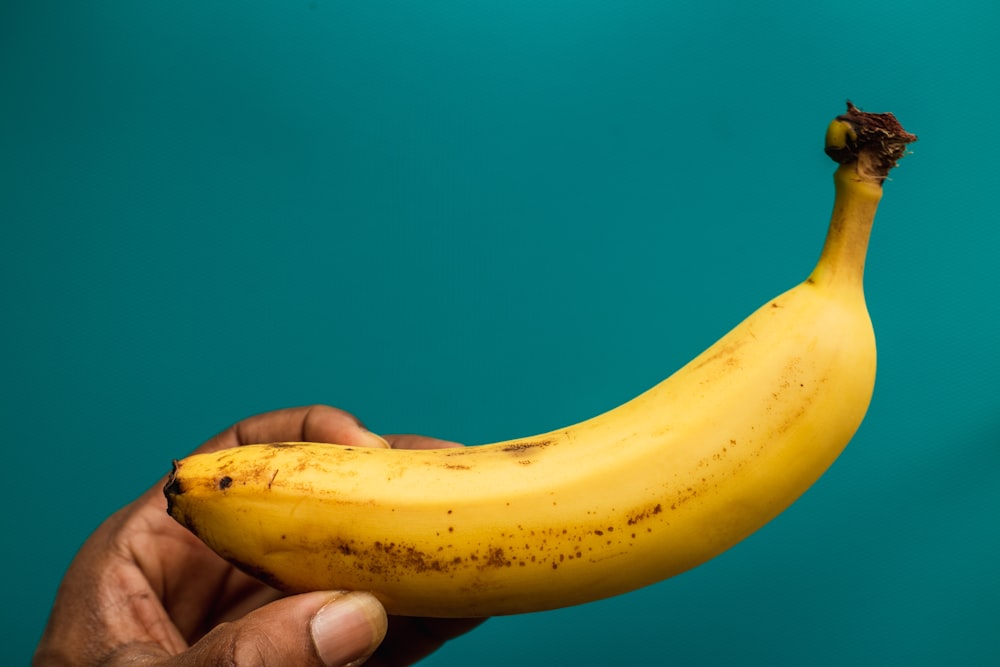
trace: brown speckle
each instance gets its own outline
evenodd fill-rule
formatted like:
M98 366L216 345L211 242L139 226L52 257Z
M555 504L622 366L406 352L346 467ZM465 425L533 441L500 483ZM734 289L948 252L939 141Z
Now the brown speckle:
M511 565L511 561L506 559L504 551L502 547L494 547L489 550L487 555L486 564L487 567L502 567Z
M234 480L228 475L221 478L218 483L218 488L223 491L227 489L232 485L233 481Z
M662 506L658 502L656 505L650 508L646 508L629 517L627 521L628 525L634 525L643 520L662 512ZM670 509L676 509L673 505Z
M523 454L532 449L542 449L552 444L553 440L528 440L524 441L514 442L501 446L502 451L518 455Z

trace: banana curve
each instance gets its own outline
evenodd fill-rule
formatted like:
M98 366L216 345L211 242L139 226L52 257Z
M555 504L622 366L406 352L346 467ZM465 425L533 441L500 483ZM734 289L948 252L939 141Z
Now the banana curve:
M175 476L186 492L172 495L172 514L229 560L290 592L320 588L374 590L392 613L428 616L496 615L563 606L633 590L698 565L752 533L796 499L834 459L862 419L871 393L873 371L848 378L832 372L842 360L814 364L816 345L830 345L839 350L874 346L869 321L805 283L769 303L671 377L619 408L571 427L530 438L456 450L399 451L354 449L327 445L250 447L197 456L181 462ZM830 396L852 397L850 410L830 404ZM836 423L816 427L817 415L837 415ZM719 406L731 406L729 418L719 420ZM752 372L732 373L752 359ZM788 344L788 331L797 330L796 345ZM807 438L811 448L795 447Z

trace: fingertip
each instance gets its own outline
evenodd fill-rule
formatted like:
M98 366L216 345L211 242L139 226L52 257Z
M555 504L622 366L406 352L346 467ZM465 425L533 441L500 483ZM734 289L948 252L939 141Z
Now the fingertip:
M317 654L324 664L329 667L360 664L374 652L385 636L388 624L386 612L380 602L370 593L356 591L334 594L328 602L318 610L310 622L310 631Z
M384 438L370 431L365 430L361 437L365 439L367 443L365 446L376 448L383 448L387 449L391 447L390 443Z
M327 443L358 447L381 448L388 448L389 444L385 439L367 429L363 422L351 413L325 405L314 405L309 408L303 420L302 430L299 440L309 442Z
M381 643L387 628L386 614L380 603L369 593L317 591L286 597L257 608L243 617L227 623L220 623L184 653L185 665L200 666L227 664L251 664L263 667L281 667L287 665L322 665L342 667L349 664L359 664Z
M411 434L400 434L387 436L392 448L397 449L425 450L430 449L459 448L466 446L457 442L442 439Z

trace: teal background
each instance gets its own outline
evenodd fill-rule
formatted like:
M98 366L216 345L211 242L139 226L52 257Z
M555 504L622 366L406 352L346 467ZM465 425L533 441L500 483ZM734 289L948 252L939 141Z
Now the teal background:
M492 621L429 658L425 664L986 665L1000 650L1000 593L998 340L996 162L1000 5L992 0L937 3L534 0L387 2L185 0L89 3L6 0L0 6L0 272L3 475L4 664L27 664L63 572L78 546L103 518L153 484L176 458L239 418L280 407L326 401L354 412L378 432L418 432L476 444L559 427L620 403L668 374L766 299L803 278L819 252L831 203L833 165L822 153L823 131L848 98L870 111L893 111L920 139L887 185L870 250L866 288L880 346L879 380L869 416L844 456L801 501L750 539L699 569L630 595L571 609Z

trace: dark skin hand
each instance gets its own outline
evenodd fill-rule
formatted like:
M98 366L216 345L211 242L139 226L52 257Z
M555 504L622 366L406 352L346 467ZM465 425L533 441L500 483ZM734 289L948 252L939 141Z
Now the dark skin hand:
M37 667L204 666L271 667L353 665L396 666L412 664L480 623L483 619L430 619L387 616L379 603L368 593L335 591L286 596L235 569L167 515L162 480L133 502L109 517L85 542L66 573L33 661ZM218 434L195 451L203 452L255 443L286 441L334 442L347 445L421 449L455 447L459 444L415 435L390 436L385 440L368 432L354 416L326 405L281 410L251 417Z

